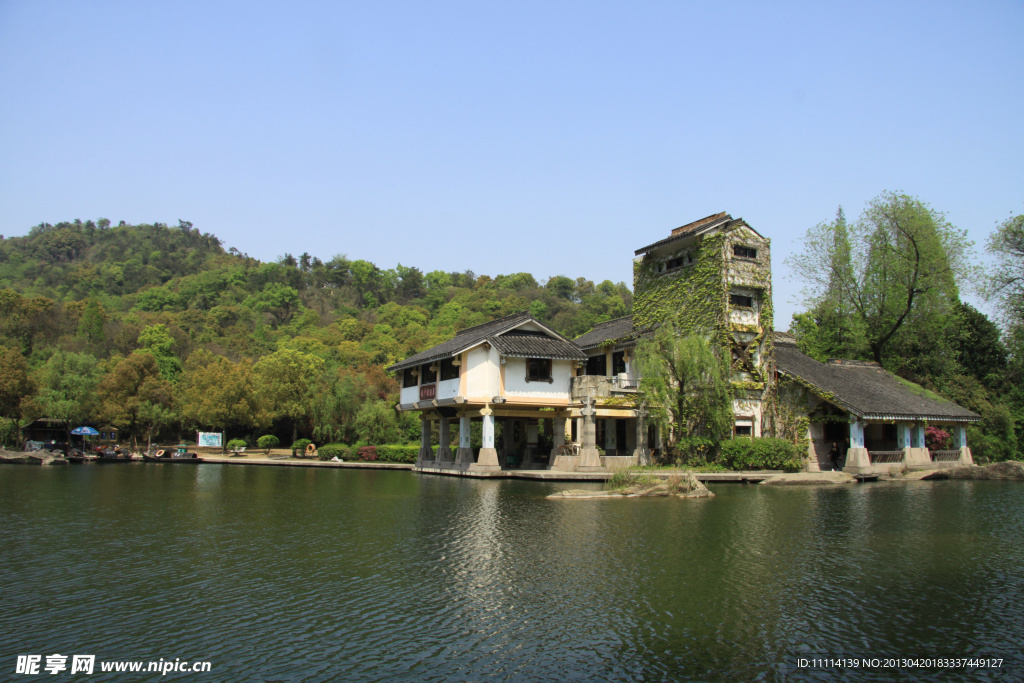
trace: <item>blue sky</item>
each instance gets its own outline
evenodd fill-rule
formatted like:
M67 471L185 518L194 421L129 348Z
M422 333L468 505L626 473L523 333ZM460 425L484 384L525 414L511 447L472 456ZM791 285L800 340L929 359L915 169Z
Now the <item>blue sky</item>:
M14 2L0 0L0 233L19 236L41 221L106 218L137 223L186 221L259 259L272 260L286 252L368 259L385 268L402 265L491 274L527 271L542 279L557 274L630 282L632 251L667 235L672 228L720 210L745 219L773 242L776 327L784 330L799 305L800 284L783 262L810 226L832 218L840 203L852 219L882 190L904 191L932 204L982 246L997 223L1024 210L1024 3L1003 1L838 3L534 2Z

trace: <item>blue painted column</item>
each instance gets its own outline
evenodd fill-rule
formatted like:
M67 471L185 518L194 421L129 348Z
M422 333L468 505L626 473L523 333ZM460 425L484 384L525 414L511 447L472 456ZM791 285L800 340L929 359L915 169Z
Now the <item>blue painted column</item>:
M494 449L495 419L494 414L484 414L482 417L483 422L482 431L482 448L486 448Z
M471 421L470 417L463 416L459 418L459 447L462 448L469 449L471 445L471 434L470 429Z
M902 450L911 447L911 425L906 423L896 423L897 433L897 445L899 450Z
M863 422L855 421L850 423L849 433L850 441L850 448L864 448L864 430L865 426Z
M915 424L912 431L912 448L925 448L925 429L923 425Z
M966 429L964 426L959 425L954 428L954 448L957 449L963 448L967 446Z

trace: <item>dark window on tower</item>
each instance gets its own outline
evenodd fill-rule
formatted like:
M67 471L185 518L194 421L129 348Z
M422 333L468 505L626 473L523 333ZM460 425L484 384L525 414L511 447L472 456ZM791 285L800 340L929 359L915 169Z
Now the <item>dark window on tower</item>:
M434 383L437 379L437 374L435 370L431 369L430 363L425 365L421 366L422 380L422 384Z
M753 306L753 298L750 296L735 294L730 294L730 304L734 306L752 308Z
M403 388L408 388L417 386L417 377L415 373L415 368L406 368L403 372L403 377L402 384Z
M624 351L620 351L612 353L612 374L615 375L626 372L625 356Z
M526 381L545 381L549 382L553 381L551 375L551 359L527 358L527 372Z
M605 376L607 373L607 360L605 354L594 356L590 356L587 360L586 375Z
M443 382L445 380L458 379L459 377L459 366L454 365L454 358L449 357L442 360L440 370L440 378Z
M734 256L742 258L756 259L757 255L757 249L741 245L734 245L733 250Z
M740 425L736 424L734 432L735 436L746 437L752 436L752 425Z

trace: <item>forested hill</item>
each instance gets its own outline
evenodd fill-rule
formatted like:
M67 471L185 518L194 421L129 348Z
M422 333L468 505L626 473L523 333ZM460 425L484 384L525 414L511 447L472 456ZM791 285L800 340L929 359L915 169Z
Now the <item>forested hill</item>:
M388 269L340 255L287 255L273 263L263 263L233 249L225 251L218 238L187 223L112 226L106 219L37 225L26 236L0 239L0 416L25 423L39 416L110 422L132 433L151 426L169 436L196 428L214 428L248 436L265 431L312 436L322 441L359 436L352 428L358 411L371 404L378 413L369 422L395 424L383 411L397 399L397 384L381 370L389 364L452 337L458 330L524 309L571 339L597 323L630 313L632 294L627 285L557 275L540 281L529 273L477 275L471 271L450 273L400 265ZM147 385L151 390L144 399L137 395Z

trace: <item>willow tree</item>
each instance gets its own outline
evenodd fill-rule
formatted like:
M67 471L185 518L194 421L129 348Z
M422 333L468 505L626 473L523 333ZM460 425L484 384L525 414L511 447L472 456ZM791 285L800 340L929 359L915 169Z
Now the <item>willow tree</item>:
M809 286L805 290L805 301L818 319L818 324L832 327L845 323L857 335L846 337L846 342L859 343L864 352L880 364L899 333L941 339L943 330L956 322L956 307L959 302L958 282L969 276L972 244L964 232L951 225L942 214L916 198L892 192L885 192L872 200L856 223L848 226L842 221L820 224L809 230L804 240L804 251L790 258L788 263ZM853 355L858 354L845 342L840 350Z
M642 376L645 401L650 418L659 428L666 451L680 458L680 448L684 443L710 445L717 443L729 434L733 422L732 405L733 394L730 378L730 368L722 347L711 338L697 334L683 335L674 324L664 324L654 332L653 338L639 343L637 350Z

